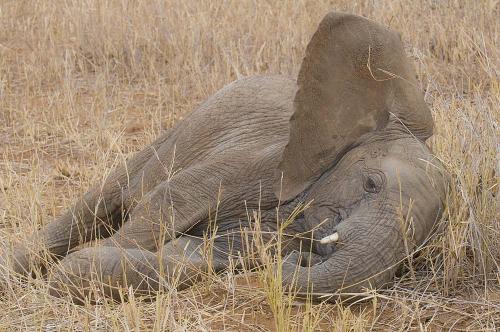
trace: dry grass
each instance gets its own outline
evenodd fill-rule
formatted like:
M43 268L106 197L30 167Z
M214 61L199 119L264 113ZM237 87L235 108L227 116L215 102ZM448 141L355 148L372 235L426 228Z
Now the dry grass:
M376 292L362 304L330 304L291 306L264 274L210 276L205 282L183 292L169 291L159 295L156 301L147 303L132 297L128 303L79 306L47 295L47 286L42 279L34 279L25 284L9 278L0 299L0 330L254 330L313 330L323 328L336 331L464 329L486 331L498 330L500 325L500 245L498 241L500 230L498 202L500 90L499 71L500 7L497 0L440 0L405 1L393 0L298 1L178 0L159 1L99 0L1 0L0 5L0 220L1 243L23 239L34 229L48 222L87 188L102 179L113 165L151 141L161 130L171 127L205 98L227 83L239 77L256 74L296 74L306 44L320 19L329 10L342 10L364 15L400 31L408 44L408 53L415 59L418 75L436 121L436 132L431 144L437 156L443 160L453 178L442 235L437 237L413 260L408 273L398 279L393 288Z

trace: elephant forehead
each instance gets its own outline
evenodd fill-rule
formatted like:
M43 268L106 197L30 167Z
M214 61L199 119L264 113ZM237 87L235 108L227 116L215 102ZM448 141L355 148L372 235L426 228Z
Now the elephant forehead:
M395 140L379 140L359 146L346 153L343 157L337 164L324 174L319 179L311 188L308 196L320 202L337 198L347 201L351 199L356 199L363 191L363 180L370 172L377 171L381 171L390 179L396 176L401 176L410 177L415 173L426 169L429 165L432 156L426 146L419 142L415 142L411 139L399 139Z
M381 161L381 170L385 173L389 186L396 190L402 190L407 194L411 196L413 191L421 191L426 188L432 183L431 179L436 177L436 172L439 171L439 165L433 164L432 161L417 155L415 158L399 158L399 156L393 156L385 158Z

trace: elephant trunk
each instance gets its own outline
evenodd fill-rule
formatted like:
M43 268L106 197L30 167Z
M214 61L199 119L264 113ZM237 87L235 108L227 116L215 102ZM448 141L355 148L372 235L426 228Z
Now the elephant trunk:
M409 244L411 240L405 241L403 236L407 233L404 224L397 212L397 207L384 206L373 213L373 207L360 208L347 218L339 223L335 233L324 238L318 245L330 245L335 241L335 247L332 255L321 263L308 267L303 267L285 262L283 268L284 284L293 285L298 292L310 292L318 296L339 293L357 293L362 292L364 288L379 287L392 280L400 262L406 256L405 244ZM408 250L413 250L413 245Z

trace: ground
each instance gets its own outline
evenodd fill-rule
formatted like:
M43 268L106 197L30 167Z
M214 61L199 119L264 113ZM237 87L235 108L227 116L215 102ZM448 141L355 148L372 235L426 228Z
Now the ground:
M440 232L415 256L391 288L368 292L365 300L358 303L314 304L301 302L283 294L268 270L205 277L201 284L181 292L169 289L150 302L133 297L127 302L80 306L49 296L43 277L21 282L7 270L1 268L0 330L226 330L230 331L305 330L361 331L370 330L460 330L493 331L500 329L500 244L498 240L500 229L498 176L500 170L499 107L500 103L499 58L500 4L495 0L379 0L338 1L314 0L282 1L258 0L154 0L66 1L0 0L0 245L9 245L13 240L22 241L37 227L49 222L94 183L101 181L113 166L153 140L161 131L176 124L193 108L224 85L240 77L257 74L297 74L306 44L321 18L332 9L360 14L399 31L416 66L419 81L436 122L435 134L428 144L446 166L452 180Z

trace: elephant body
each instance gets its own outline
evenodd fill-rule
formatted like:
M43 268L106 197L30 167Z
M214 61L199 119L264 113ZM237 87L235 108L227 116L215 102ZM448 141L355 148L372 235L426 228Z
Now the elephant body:
M406 59L399 36L374 22L353 15L330 13L323 20L308 46L297 80L282 76L258 76L241 79L224 87L176 125L109 175L104 184L95 186L64 214L33 236L33 246L40 245L61 262L49 273L54 295L59 295L68 289L73 297L81 300L90 295L93 273L107 295L120 298L119 288L131 286L138 292L158 291L164 279L177 280L177 287L182 288L196 281L200 274L210 269L220 271L231 265L229 259L247 255L253 246L252 232L258 226L265 242L270 241L299 206L308 205L284 228L283 267L284 283L297 286L298 291L319 294L363 291L364 287L379 287L391 281L404 259L426 242L441 214L446 190L446 179L441 166L424 142L432 133L432 117L415 84L415 77ZM23 246L13 250L11 261L16 271L27 273L31 263L40 259L40 252ZM208 258L203 238L214 234L212 255ZM98 239L98 246L78 249L79 244Z
M129 202L125 208L134 207L128 221L114 237L107 241L118 240L126 232L122 245L131 238L136 240L138 246L151 250L156 250L150 237L159 235L159 229L146 233L144 240L141 239L144 222L153 224L152 228L159 227L159 219L177 219L176 233L183 233L194 227L202 230L217 211L217 222L219 227L226 229L239 220L247 219L248 211L259 209L263 211L275 209L279 202L273 191L273 176L289 134L287 124L292 112L292 102L296 87L294 80L280 76L256 76L242 79L227 85L201 105L180 123L162 136L157 150L153 151L135 177L124 197L117 193L115 206L121 208L118 203L124 201ZM151 201L157 202L165 208L160 215L149 215ZM117 188L123 188L126 184L120 184ZM143 197L143 192L149 193Z

